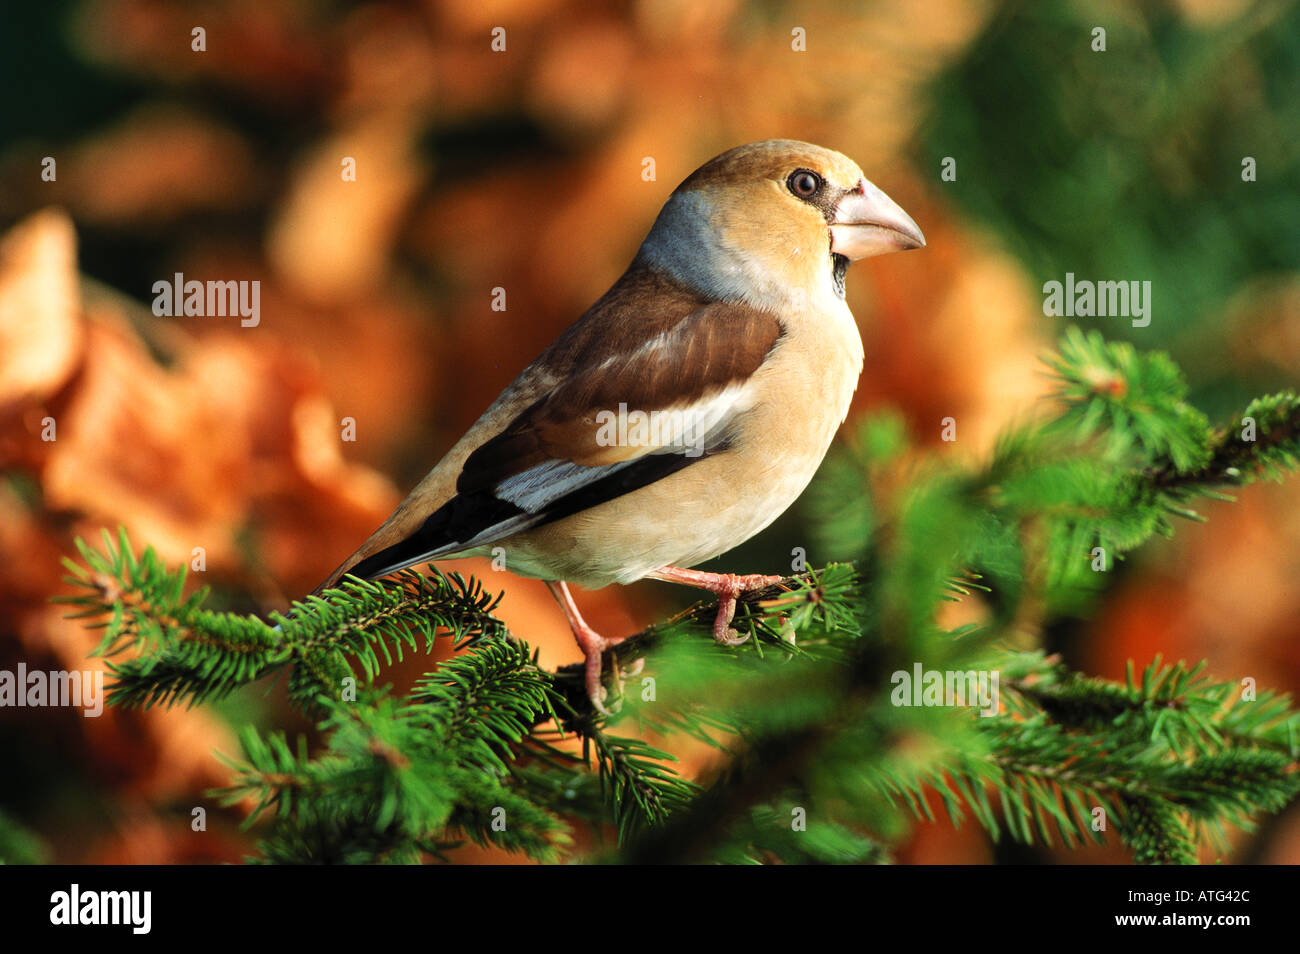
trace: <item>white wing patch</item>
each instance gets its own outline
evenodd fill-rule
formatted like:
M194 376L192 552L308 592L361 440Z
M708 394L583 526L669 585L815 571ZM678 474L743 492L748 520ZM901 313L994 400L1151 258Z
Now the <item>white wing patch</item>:
M714 444L734 418L752 406L750 382L731 384L694 402L647 411L621 405L617 408L603 409L596 414L597 442L605 446L626 446L638 450L632 457L612 464L587 466L565 460L551 459L502 481L494 489L495 496L534 514L539 513L564 496L631 465L651 454L679 454L689 457L700 457Z

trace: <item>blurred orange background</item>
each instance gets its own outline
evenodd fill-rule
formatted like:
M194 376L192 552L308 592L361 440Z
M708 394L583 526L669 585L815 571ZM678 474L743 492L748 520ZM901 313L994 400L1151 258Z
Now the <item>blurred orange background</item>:
M925 251L870 260L851 269L847 292L868 352L854 414L889 405L902 409L922 443L938 446L941 417L961 421L960 441L942 451L978 459L1049 387L1040 362L1064 323L1042 316L1041 276L1002 229L941 179L932 122L938 79L959 67L1007 15L1006 5L965 0L777 4L499 0L359 4L94 0L13 14L17 79L8 116L0 152L0 667L84 669L97 637L52 604L74 538L121 526L172 564L206 560L196 577L227 607L263 613L304 595L365 538L512 377L620 275L671 189L707 158L738 143L772 137L806 139L847 153L924 228ZM307 732L276 685L207 709L81 716L57 710L4 711L0 752L7 773L0 808L45 844L37 857L66 862L172 863L237 860L251 848L235 813L215 810L201 793L228 780L214 752L238 753L231 726L250 719ZM1119 677L1128 658L1209 659L1210 672L1292 692L1300 687L1300 514L1294 484L1255 486L1132 559L1095 620L1048 638L1080 669ZM1173 349L1196 386L1227 377L1251 394L1300 368L1300 271L1273 271L1207 303L1202 323L1149 344ZM484 561L451 565L506 593L500 615L554 666L580 657L543 584L494 573ZM1060 852L994 847L975 826L920 825L901 857L905 862L1125 861L1119 849ZM178 272L187 278L261 281L261 320L154 317L151 285ZM618 634L652 623L687 597L657 583L577 595L595 628ZM741 572L780 572L809 537L797 511L723 563ZM1235 846L1232 861L1300 862L1300 812L1290 810ZM1182 1L1161 7L1177 29L1207 36L1253 20L1251 4ZM1126 4L1096 3L1079 16L1137 31L1156 47L1159 31ZM393 676L405 685L430 662L408 659ZM208 831L190 831L190 809L209 805ZM1295 29L1290 4L1265 29ZM1211 410L1236 390L1205 390ZM57 160L55 181L40 178L45 156ZM355 182L340 175L344 157L355 158ZM504 27L505 51L492 50L493 28ZM205 29L205 51L191 48L194 27ZM814 565L838 556L809 550ZM462 860L504 860L476 851Z

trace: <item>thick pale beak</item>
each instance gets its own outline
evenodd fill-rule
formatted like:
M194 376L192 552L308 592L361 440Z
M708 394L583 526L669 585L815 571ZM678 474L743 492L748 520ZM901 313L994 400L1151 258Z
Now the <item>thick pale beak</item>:
M836 207L835 217L830 227L831 237L831 251L852 260L898 251L926 246L925 238L916 223L892 200L874 184L863 178L855 190L844 195Z

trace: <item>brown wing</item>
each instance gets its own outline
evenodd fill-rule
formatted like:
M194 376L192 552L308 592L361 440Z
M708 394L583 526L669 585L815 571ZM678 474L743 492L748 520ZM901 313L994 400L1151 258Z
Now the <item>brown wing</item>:
M647 268L635 266L520 376L560 382L469 455L456 482L456 495L427 517L411 534L351 567L348 572L369 579L421 562L486 545L527 528L564 517L652 483L726 447L735 418L744 411L745 385L781 340L783 329L775 315L749 306L705 300ZM634 425L619 429L619 415ZM636 424L656 421L642 430Z

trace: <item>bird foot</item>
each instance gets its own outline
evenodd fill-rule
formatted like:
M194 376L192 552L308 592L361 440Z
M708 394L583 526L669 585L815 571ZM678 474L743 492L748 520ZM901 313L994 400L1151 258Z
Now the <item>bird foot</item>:
M757 574L744 575L730 574L718 574L667 566L647 575L654 578L704 589L717 595L720 601L713 628L714 641L726 646L738 646L749 640L749 634L742 635L730 625L733 619L739 596L749 590L759 589L781 582L782 577Z
M604 705L607 693L602 680L604 652L623 640L603 637L584 623L572 627L575 638L584 655L584 683L589 698L594 709L603 715L612 715L621 708L621 700L612 710ZM616 663L614 668L616 675L618 671Z
M604 652L623 641L623 637L611 639L600 635L583 619L565 583L558 581L548 581L547 585L564 612L576 641L584 656L584 683L588 697L594 709L602 715L609 716L621 708L621 701L612 711L603 704L607 694L602 679ZM616 661L613 667L617 677L618 669Z

